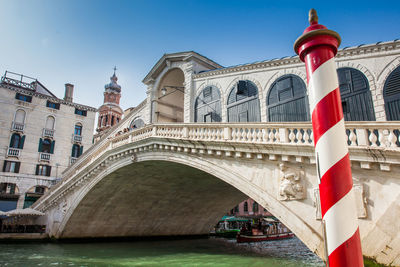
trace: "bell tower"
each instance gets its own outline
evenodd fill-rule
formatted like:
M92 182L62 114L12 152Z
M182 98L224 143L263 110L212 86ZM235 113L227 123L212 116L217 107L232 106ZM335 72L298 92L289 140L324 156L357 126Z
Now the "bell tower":
M121 86L117 84L118 79L116 75L116 67L114 67L114 72L110 79L110 83L105 85L104 98L103 105L99 107L98 113L99 111L98 120L98 125L96 129L97 133L99 134L110 128L119 122L122 118L123 111L119 105L120 100L121 96Z

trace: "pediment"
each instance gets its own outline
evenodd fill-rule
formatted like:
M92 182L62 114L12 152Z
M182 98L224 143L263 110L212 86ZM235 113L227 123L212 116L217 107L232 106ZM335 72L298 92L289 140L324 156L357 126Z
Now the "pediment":
M157 79L161 72L172 63L181 61L182 62L194 61L199 64L207 70L211 70L215 69L222 68L222 66L206 57L199 54L193 51L188 51L186 52L180 52L176 53L164 54L153 67L143 80L142 82L146 85Z

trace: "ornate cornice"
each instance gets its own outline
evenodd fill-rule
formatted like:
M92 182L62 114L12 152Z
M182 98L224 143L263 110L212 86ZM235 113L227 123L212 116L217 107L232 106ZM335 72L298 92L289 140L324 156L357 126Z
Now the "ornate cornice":
M298 64L302 64L298 56L293 56L291 57L287 57L246 64L213 70L208 71L200 73L194 75L194 79L214 76L238 72L253 70L272 68L280 67L285 66L295 67L294 65ZM387 42L379 42L375 44L364 45L360 45L355 47L346 47L338 51L336 58L342 58L354 56L372 55L376 53L398 50L400 51L400 40L396 40Z
M32 91L19 88L18 88L4 84L0 84L0 87L6 88L16 92L28 95L37 97L43 99L50 100L53 102L62 104L74 107L79 109L84 110L95 112L97 112L97 109L93 107L76 103L65 101L65 100L49 96Z

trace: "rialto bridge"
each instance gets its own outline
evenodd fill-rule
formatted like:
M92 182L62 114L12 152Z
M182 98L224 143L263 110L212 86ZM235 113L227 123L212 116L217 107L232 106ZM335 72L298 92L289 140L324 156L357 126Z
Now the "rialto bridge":
M316 173L310 123L296 123L262 124L160 124L150 125L100 142L78 160L75 165L64 173L65 178L35 204L34 208L46 213L47 227L50 235L59 238L86 237L180 235L207 234L218 220L227 210L248 197L252 198L270 211L286 225L314 252L323 257L323 239L317 201L318 179ZM399 128L399 123L347 123L350 153L363 249L364 255L376 257L382 262L399 257L399 223L400 181L394 174L400 171L400 149L396 144L395 130ZM292 193L285 191L283 175L291 172L295 177Z
M207 234L221 216L244 199L251 197L273 214L297 235L313 251L323 258L323 237L318 201L318 179L316 172L312 129L310 121L304 67L297 57L291 57L224 68L209 59L194 52L185 52L164 55L155 65L143 81L148 87L146 99L88 150L69 168L62 174L62 180L31 207L46 213L42 219L50 236L58 238L136 236L171 236ZM399 142L400 116L400 40L344 49L338 52L337 63L353 177L358 219L364 255L386 264L400 265L400 146Z

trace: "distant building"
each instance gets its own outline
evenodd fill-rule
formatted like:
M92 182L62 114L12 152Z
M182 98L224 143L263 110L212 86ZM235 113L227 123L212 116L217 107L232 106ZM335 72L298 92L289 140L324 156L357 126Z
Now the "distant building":
M0 82L0 163L2 167L0 174L0 210L5 211L17 208L28 207L40 197L50 187L56 183L60 174L78 158L92 143L94 123L96 108L78 104L73 102L73 93L74 85L66 83L64 99L59 99L37 80L26 76L6 71Z
M267 216L271 216L273 215L255 201L250 198L240 203L231 210L230 209L229 215L231 215L243 217L258 217Z

